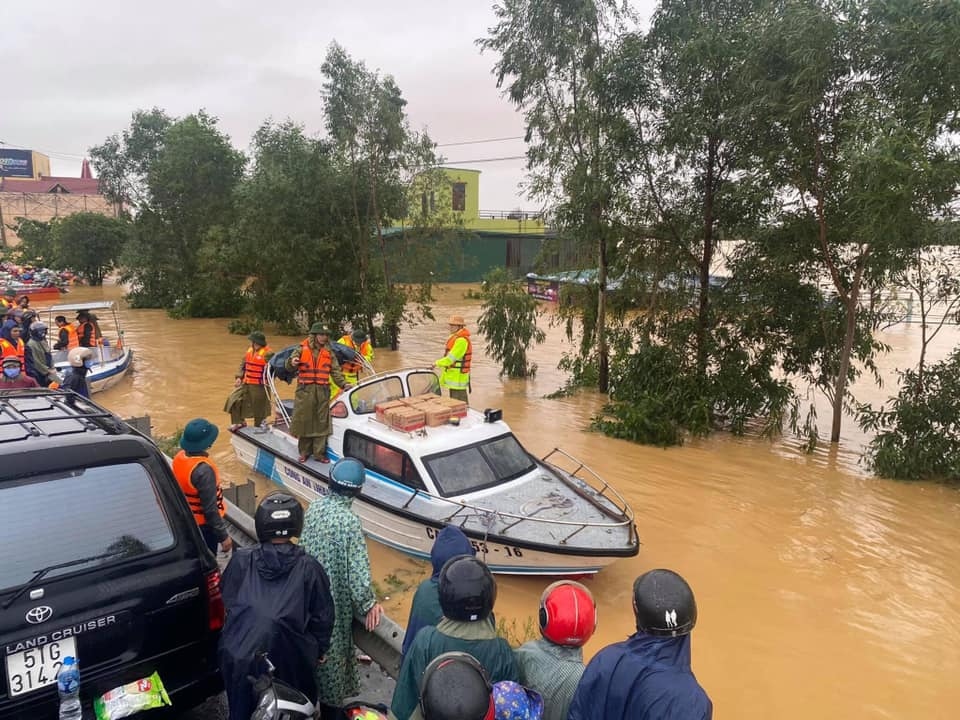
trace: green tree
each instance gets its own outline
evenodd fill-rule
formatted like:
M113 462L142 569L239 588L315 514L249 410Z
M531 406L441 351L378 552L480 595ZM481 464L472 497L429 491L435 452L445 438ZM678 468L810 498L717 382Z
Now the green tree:
M827 392L833 405L831 442L839 441L844 408L849 399L850 370L865 290L905 264L919 227L945 209L955 196L958 155L943 133L955 126L960 89L955 80L958 63L954 49L960 39L960 7L955 3L904 4L887 0L789 0L773 3L756 19L745 72L757 95L743 119L756 139L755 149L767 181L778 193L777 225L790 228L805 257L816 259L817 277L808 278L816 284L825 278L842 309L843 327L836 369Z
M487 351L501 366L501 374L513 378L526 378L536 374L537 365L528 361L527 351L532 344L541 344L547 335L537 326L537 319L541 314L539 302L527 293L523 287L511 279L503 268L497 268L484 277L482 295L482 311L478 321L478 329L485 338Z
M55 241L57 266L69 268L75 271L92 285L102 285L104 276L114 269L128 236L128 223L124 220L93 213L75 213L57 222L53 229Z
M494 67L498 87L504 87L510 101L523 110L526 125L528 168L531 174L530 195L552 205L555 224L578 242L594 248L597 272L596 322L585 342L595 349L598 388L606 393L609 382L609 353L607 331L607 285L612 253L617 244L616 197L622 181L618 165L619 158L610 134L616 128L614 103L602 90L607 48L606 42L620 21L622 14L613 0L557 0L547 3L536 0L506 0L494 6L497 21L479 45L500 55Z
M21 243L16 250L16 256L23 262L50 268L58 267L58 255L54 237L54 227L57 221L46 222L18 218L14 227L17 236L21 239Z

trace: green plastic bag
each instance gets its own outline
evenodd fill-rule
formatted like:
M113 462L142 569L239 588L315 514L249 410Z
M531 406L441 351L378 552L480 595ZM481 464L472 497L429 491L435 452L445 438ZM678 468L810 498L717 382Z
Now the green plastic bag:
M151 676L113 689L105 693L93 702L97 720L118 720L135 714L142 711L172 705L158 674L154 672Z

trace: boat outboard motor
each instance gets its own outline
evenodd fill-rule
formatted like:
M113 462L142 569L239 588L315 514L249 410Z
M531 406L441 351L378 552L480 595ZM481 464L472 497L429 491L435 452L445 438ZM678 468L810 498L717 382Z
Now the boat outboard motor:
M637 630L642 633L664 637L674 637L689 634L695 626L697 619L697 607L693 593L689 585L679 574L667 569L656 569L646 572L635 580L633 592L634 596L633 600Z

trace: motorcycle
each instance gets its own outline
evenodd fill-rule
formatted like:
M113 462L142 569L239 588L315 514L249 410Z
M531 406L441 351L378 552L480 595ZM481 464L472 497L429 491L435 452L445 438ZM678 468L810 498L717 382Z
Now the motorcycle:
M275 668L265 653L257 656L266 670L258 677L248 677L253 686L257 700L251 720L315 720L320 717L319 710L304 694L274 677ZM340 712L342 720L387 720L387 707L383 705L363 702L354 702L343 707Z

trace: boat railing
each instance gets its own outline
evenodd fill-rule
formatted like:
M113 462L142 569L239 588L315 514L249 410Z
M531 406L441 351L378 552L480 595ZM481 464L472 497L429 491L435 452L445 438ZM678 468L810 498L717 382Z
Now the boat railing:
M580 460L557 447L540 460L569 474L589 486L592 490L615 506L621 515L631 522L634 518L634 514L626 500L620 493L596 472ZM556 454L576 465L575 469L571 470L550 461Z

